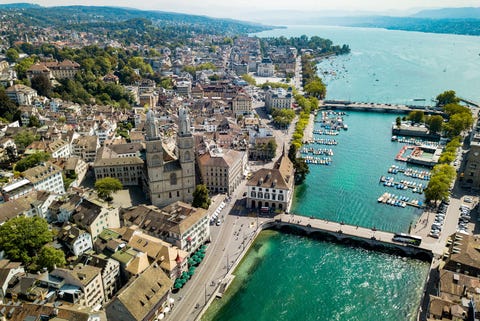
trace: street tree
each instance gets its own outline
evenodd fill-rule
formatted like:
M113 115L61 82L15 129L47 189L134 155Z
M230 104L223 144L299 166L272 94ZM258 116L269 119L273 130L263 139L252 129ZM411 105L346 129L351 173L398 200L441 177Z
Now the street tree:
M48 224L45 219L37 216L31 217L22 217L24 216L10 219L0 226L0 248L4 250L8 258L12 260L19 261L25 264L28 264L32 262L40 249L48 242L52 241L53 235L49 229Z
M200 185L197 185L194 192L193 193L193 197L192 206L198 208L208 209L209 206L211 202L211 200L209 196L208 190L206 186L202 184L198 184Z
M396 127L399 128L400 128L401 124L401 117L399 116L397 117L396 118Z
M423 111L413 111L409 113L408 118L410 120L414 122L415 123L419 123L423 122L425 115Z
M30 115L29 118L29 120L28 127L32 127L39 128L42 126L40 121L38 117L34 115Z
M319 99L323 99L325 97L326 93L326 88L322 81L318 78L317 78L306 84L304 88L305 92Z
M267 158L271 160L272 159L275 157L276 153L277 145L275 140L273 139L270 139L266 145L266 154Z
M97 180L94 185L94 187L98 194L100 198L109 201L112 199L111 194L120 190L124 188L123 187L122 183L116 178L110 177L106 177Z
M39 270L45 267L50 271L54 269L54 267L62 267L66 265L66 261L64 252L51 246L46 245L41 248L38 254L36 261L36 265Z

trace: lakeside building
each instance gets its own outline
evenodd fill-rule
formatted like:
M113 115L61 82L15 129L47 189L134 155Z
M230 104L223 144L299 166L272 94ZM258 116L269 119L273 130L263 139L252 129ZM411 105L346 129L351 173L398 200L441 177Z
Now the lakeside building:
M264 208L270 211L275 210L288 211L293 198L294 180L294 171L293 164L285 153L285 150L280 157L275 163L272 169L263 168L254 173L247 183L247 208L258 209L263 210Z
M466 157L466 164L464 169L464 173L460 174L461 176L463 186L472 188L474 190L480 190L480 123L477 124L472 132L470 139L470 149Z
M293 99L292 88L288 88L288 91L283 88L276 88L274 89L268 89L265 94L265 106L268 111L270 111L275 108L276 109L291 109L293 105Z

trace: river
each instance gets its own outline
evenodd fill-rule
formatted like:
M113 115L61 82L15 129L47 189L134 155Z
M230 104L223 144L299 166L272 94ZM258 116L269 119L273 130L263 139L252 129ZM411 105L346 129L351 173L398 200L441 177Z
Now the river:
M270 231L265 231L260 235L236 272L237 277L224 298L215 302L207 312L204 320L392 320L414 320L429 264L419 261ZM426 99L422 104L427 104L440 92L453 88L462 97L480 102L480 93L477 87L480 82L480 42L478 37L433 34L375 29L315 26L295 26L263 33L258 36L285 36L316 35L330 39L337 44L350 44L352 54L322 61L318 66L327 84L327 99L392 103L408 103L416 99ZM331 166L313 165L305 183L296 189L293 212L392 231L407 231L410 223L419 215L419 211L412 208L397 208L376 203L377 198L387 189L378 183L379 177L386 174L400 145L390 141L391 125L396 116L389 114L350 112L344 118L350 129L335 137L339 145L332 147L335 153Z

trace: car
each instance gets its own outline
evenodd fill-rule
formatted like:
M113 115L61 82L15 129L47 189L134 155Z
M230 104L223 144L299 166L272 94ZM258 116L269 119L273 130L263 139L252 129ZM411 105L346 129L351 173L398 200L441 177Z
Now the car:
M458 164L458 161L456 161L452 164L455 166L458 166L459 162Z
M434 238L437 238L438 240L440 233L432 232L428 235Z
M221 220L217 220L216 223L217 226L220 226L221 224Z
M472 198L468 197L465 197L464 200L464 202L468 203L472 203L473 202Z

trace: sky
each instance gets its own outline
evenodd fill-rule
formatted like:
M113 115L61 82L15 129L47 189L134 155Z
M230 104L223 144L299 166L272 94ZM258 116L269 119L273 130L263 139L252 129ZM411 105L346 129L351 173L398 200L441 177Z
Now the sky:
M261 16L260 12L298 11L331 13L335 15L345 12L354 14L363 13L373 13L397 15L403 15L416 12L421 9L449 7L478 7L480 4L479 0L229 0L151 0L143 1L121 0L0 0L0 3L31 2L45 6L68 5L98 5L128 7L149 10L156 10L178 12L247 20L251 17Z

